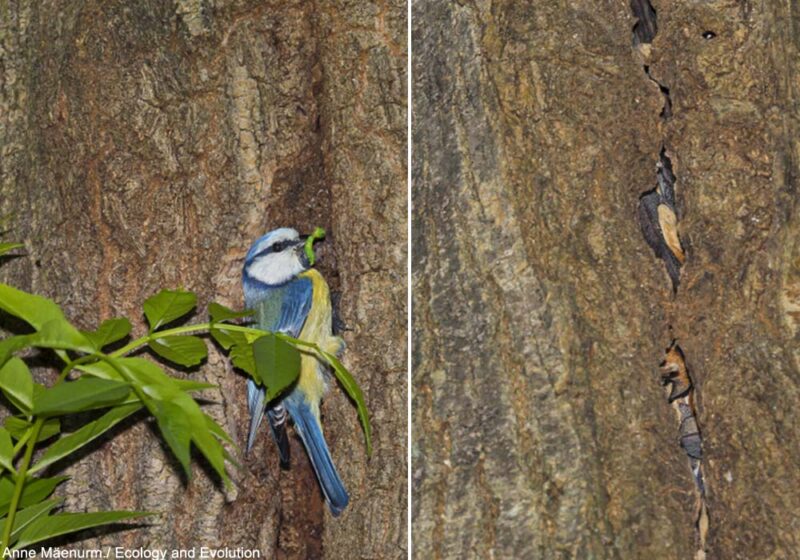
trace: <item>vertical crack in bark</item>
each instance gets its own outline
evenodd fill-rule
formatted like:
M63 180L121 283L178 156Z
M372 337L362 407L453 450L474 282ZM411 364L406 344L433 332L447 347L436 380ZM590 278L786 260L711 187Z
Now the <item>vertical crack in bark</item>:
M646 241L658 258L664 261L672 283L673 291L676 295L680 282L680 269L686 258L677 229L677 214L674 185L676 178L672 170L671 160L667 155L666 148L662 146L659 156L659 161L656 167L656 177L657 183L655 187L641 195L639 201L639 220L643 235Z
M664 99L664 105L660 114L660 117L665 121L670 119L672 115L672 105L670 93L670 89L657 79L651 74L649 65L644 65L644 70L648 78L658 86Z
M700 542L694 560L704 560L706 556L706 539L709 521L702 465L702 441L695 406L695 389L681 349L674 339L667 349L665 358L660 364L663 384L668 387L668 399L677 415L681 446L688 457L696 491L696 504L695 527ZM644 238L659 259L664 260L676 298L680 279L680 268L685 263L686 255L678 235L675 190L676 177L665 143L662 143L656 168L656 186L640 196L638 210L640 224ZM651 44L657 33L656 11L648 0L631 0L630 6L637 21L633 28L633 44L647 61L651 57ZM642 66L647 77L658 86L664 100L664 104L659 116L665 122L672 117L672 101L669 88L652 75L650 65Z
M695 388L682 350L674 339L666 351L665 358L660 365L663 384L668 387L668 400L675 411L678 420L680 444L688 458L697 492L695 524L699 540L699 547L694 560L705 560L706 539L709 523L709 518L705 495L705 487L702 464L702 438L697 418L695 400Z
M637 20L632 29L633 37L633 45L637 46L641 44L650 44L657 33L656 12L649 0L630 0L630 6L632 11Z

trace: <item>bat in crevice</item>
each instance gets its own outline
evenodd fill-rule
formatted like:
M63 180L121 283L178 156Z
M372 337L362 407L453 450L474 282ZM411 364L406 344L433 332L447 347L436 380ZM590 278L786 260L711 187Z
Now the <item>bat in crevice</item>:
M668 401L676 412L678 421L680 445L688 457L697 493L697 499L695 523L700 542L700 548L696 556L697 560L705 558L705 545L709 522L708 510L706 502L706 490L703 473L702 439L697 418L695 403L695 388L682 350L675 339L665 351L665 357L660 366L663 385L668 387Z
M666 150L662 148L657 166L657 186L640 197L638 211L639 222L644 238L657 257L664 261L673 286L673 292L676 293L680 282L680 269L685 262L686 256L678 232L678 224L674 190L675 178L670 159L666 154Z

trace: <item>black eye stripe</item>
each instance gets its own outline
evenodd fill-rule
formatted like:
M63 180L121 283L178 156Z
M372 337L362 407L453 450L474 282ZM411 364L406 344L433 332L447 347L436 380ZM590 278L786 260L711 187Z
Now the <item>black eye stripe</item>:
M280 252L289 247L294 245L296 243L292 240L284 240L276 243L272 245L272 252Z
M278 253L289 247L290 247L296 244L298 240L287 239L274 243L265 249L259 252L252 257L251 262L258 258L263 257L269 254Z

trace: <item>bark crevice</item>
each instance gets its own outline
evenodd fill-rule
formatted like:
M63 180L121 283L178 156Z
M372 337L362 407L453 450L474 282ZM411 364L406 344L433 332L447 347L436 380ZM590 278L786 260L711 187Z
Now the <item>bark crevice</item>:
M676 411L678 424L680 446L688 457L696 494L694 525L698 543L694 560L705 560L709 520L702 460L702 441L695 402L696 389L686 364L683 352L674 338L666 352L667 356L661 363L663 385L668 386L668 401ZM678 230L679 217L675 191L676 178L664 136L661 146L656 167L656 186L639 197L639 217L643 235L648 244L664 262L672 282L674 297L678 297L681 269L687 257ZM631 0L631 6L637 22L633 29L633 44L647 62L652 55L652 43L658 32L656 21L656 12L648 0ZM672 99L669 87L653 75L650 65L646 63L643 67L646 77L657 86L663 98L663 106L658 116L665 125L672 118ZM666 331L672 331L672 325L666 324Z

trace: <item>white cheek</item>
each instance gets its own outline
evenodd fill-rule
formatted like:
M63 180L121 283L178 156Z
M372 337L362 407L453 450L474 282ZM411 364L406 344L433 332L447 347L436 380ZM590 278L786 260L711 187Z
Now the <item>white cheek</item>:
M299 273L303 271L302 262L293 251L286 251L279 253L274 253L256 260L249 268L249 275L253 278L267 285L275 285L282 284L290 280Z

